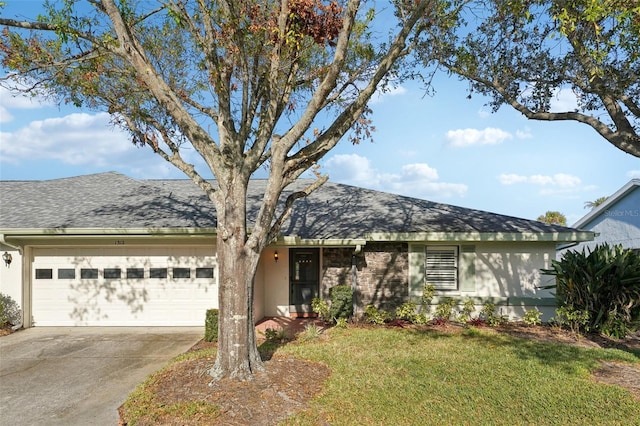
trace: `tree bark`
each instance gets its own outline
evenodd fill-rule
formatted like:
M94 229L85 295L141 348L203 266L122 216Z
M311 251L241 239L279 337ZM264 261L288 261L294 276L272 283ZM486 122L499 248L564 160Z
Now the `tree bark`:
M256 346L253 303L254 280L259 258L259 252L247 249L246 206L247 182L231 182L227 187L218 189L218 223L217 250L219 277L219 290L218 297L219 319L218 348L215 364L209 371L214 380L225 378L232 378L240 380L250 380L256 372L263 371L264 367Z

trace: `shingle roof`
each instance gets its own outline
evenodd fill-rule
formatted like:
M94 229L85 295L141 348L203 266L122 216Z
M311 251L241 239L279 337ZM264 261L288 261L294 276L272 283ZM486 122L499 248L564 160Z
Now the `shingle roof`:
M138 180L113 172L99 174L43 181L0 181L0 230L23 229L55 229L108 228L112 229L143 228L214 228L216 224L216 211L201 189L189 180ZM540 222L350 186L328 182L308 197L297 201L293 213L282 229L282 234L308 239L364 239L369 233L452 233L565 233L577 230ZM257 209L266 185L266 180L252 180L249 187L249 227ZM310 181L300 180L287 190L298 190L307 185Z

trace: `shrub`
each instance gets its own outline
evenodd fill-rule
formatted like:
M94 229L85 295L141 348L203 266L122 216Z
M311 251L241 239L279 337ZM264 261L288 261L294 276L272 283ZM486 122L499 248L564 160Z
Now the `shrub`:
M288 336L286 330L279 328L274 329L272 328L267 328L263 334L268 342L275 343L280 343L288 340Z
M298 334L298 338L302 341L306 341L315 340L319 338L322 332L322 330L314 323L307 323L305 326L303 331Z
M311 303L313 311L318 314L319 318L326 322L331 322L332 320L328 303L324 300L319 298L313 298Z
M365 307L365 313L364 311L365 320L370 323L378 325L383 325L389 316L388 313L375 307L374 305L370 304Z
M595 247L588 253L584 251L567 251L560 261L552 260L552 269L542 270L544 274L555 276L555 284L543 288L555 288L559 306L568 307L578 312L588 311L589 317L581 330L588 329L623 337L634 325L634 319L640 315L640 257L631 250L624 249L621 245L613 246L602 244Z
M496 313L496 305L490 302L486 302L483 306L481 312L481 316L484 320L488 326L494 327L507 322L507 318L503 316Z
M452 315L453 309L456 304L455 300L451 298L446 298L436 306L435 317L442 320L449 321Z
M336 321L336 327L339 328L347 328L348 324L347 319L345 318L338 318Z
M405 302L395 310L395 317L398 319L405 320L414 323L417 316L416 308L417 308L416 304L412 302Z
M206 311L205 328L205 333L204 340L208 342L212 342L217 341L218 337L218 327L219 313L217 309L210 309Z
M470 299L466 299L463 305L463 306L462 310L458 316L458 321L462 322L463 323L468 323L472 318L471 319L471 314L476 310L474 301Z
M533 326L541 324L541 320L542 312L541 312L536 308L534 308L526 311L523 317L523 321L526 325Z
M419 325L424 325L428 323L429 322L429 318L427 314L421 313L416 315L414 319L414 324Z
M576 309L572 306L563 306L556 309L556 316L554 321L558 326L568 328L575 333L579 333L582 331L589 331L590 316L589 311Z
M338 285L331 288L331 295L330 318L334 321L340 318L349 319L353 314L353 289L347 285Z
M434 285L426 283L423 288L423 292L421 300L421 309L425 309L429 307L433 298L435 295L435 291L436 289Z
M4 327L8 324L13 325L18 325L21 321L21 311L17 302L13 300L10 296L0 293L0 327Z

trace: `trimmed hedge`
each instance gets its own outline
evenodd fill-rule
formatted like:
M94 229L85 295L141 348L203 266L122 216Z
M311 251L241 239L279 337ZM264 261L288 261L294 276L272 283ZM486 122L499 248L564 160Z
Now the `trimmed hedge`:
M206 311L205 328L205 333L204 340L208 342L212 342L217 341L218 337L218 331L219 313L218 309L210 309Z

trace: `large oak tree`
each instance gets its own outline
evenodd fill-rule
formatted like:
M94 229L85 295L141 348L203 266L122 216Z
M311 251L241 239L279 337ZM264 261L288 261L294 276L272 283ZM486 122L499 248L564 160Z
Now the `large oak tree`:
M471 81L471 91L492 97L491 105L496 109L503 105L509 105L530 119L546 121L569 120L583 123L591 127L614 146L636 157L640 157L640 3L636 0L475 0L461 17L460 25L450 37L442 37L440 43L428 43L421 47L428 61L436 55L447 70ZM562 91L573 94L576 102L570 108L554 106L554 100Z
M147 0L66 0L44 3L45 12L36 19L1 16L0 22L5 28L0 39L2 65L11 72L3 83L23 92L44 94L81 107L111 112L113 123L129 131L135 144L147 147L182 171L202 189L215 206L217 214L217 249L219 265L219 347L211 373L215 378L232 377L245 380L264 368L255 343L253 308L253 284L261 250L274 241L295 200L309 194L327 179L321 176L305 190L287 195L284 209L276 208L285 188L310 169L349 132L354 142L368 133L367 102L389 77L402 77L401 61L409 56L418 39L450 24L457 2L434 0L394 1L368 4L357 0ZM267 188L252 230L247 229L246 198L248 181L259 168L268 170ZM215 177L214 184L184 158L184 148L197 151ZM379 26L379 13L384 14L384 26ZM373 35L385 34L385 38L377 41Z

